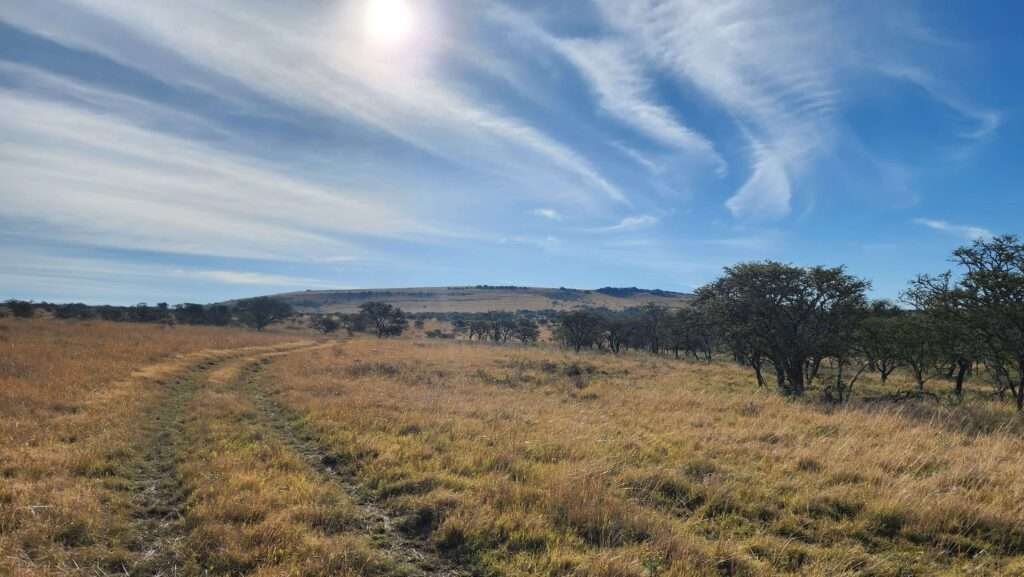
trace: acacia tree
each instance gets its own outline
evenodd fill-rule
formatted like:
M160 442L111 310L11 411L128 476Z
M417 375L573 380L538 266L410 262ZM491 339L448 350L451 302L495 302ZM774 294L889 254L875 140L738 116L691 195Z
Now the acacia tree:
M952 272L946 272L935 276L921 275L911 281L910 286L903 294L903 300L928 316L928 324L927 329L931 334L939 366L934 369L940 371L947 367L946 376L955 380L954 392L958 398L962 398L964 383L978 355L978 334L971 324L971 318L965 306L962 290L952 281Z
M577 353L583 348L589 348L601 341L604 323L604 319L596 312L585 310L578 310L562 313L559 317L556 332L557 337L562 341L564 345L573 348Z
M236 305L239 316L243 323L254 328L258 331L262 331L267 326L273 323L287 318L294 314L293 308L286 302L270 297L258 297L241 301ZM140 303L140 307L146 306Z
M698 303L707 310L717 325L723 328L730 344L739 346L738 354L768 359L774 368L780 391L788 395L803 395L808 381L806 367L844 350L852 340L855 328L866 310L865 292L870 285L867 281L848 275L842 267L799 267L771 261L746 263L726 268L722 278L698 290Z
M538 324L530 318L522 317L517 320L513 329L513 336L523 344L527 344L537 341L540 335Z
M13 299L9 299L5 304L15 318L31 318L34 314L34 307L31 301L26 301Z
M643 306L638 317L638 326L640 333L650 351L655 354L659 354L665 346L666 342L670 340L672 320L667 308L652 302Z
M857 328L852 345L852 353L864 361L866 370L878 373L881 383L885 384L892 373L902 366L900 351L897 345L896 334L900 317L906 312L888 300L883 299L874 301L869 305L868 310Z
M632 319L628 318L622 314L607 313L602 323L603 332L602 336L607 347L612 352L618 354L624 347L628 348L628 344L635 329L635 324Z
M908 368L913 376L919 391L924 391L926 383L941 374L941 369L945 362L942 341L931 316L925 311L913 311L895 319L895 329L891 335L900 363Z
M1016 236L1005 235L987 239L978 239L970 246L961 247L954 252L954 261L966 270L953 294L970 326L976 332L985 364L1003 391L1007 389L1012 393L1018 410L1024 412L1024 246Z
M360 305L360 315L368 326L373 327L378 338L401 335L408 326L408 322L402 309L387 303L377 302L368 302Z
M483 340L489 333L490 335L488 322L481 320L474 320L469 323L468 336L471 341L475 335L479 340Z
M312 327L322 334L327 334L336 332L341 328L341 324L334 317L323 315L321 315L314 318L312 322Z
M856 351L868 362L868 367L879 375L882 384L886 384L889 376L903 364L901 351L897 340L900 318L896 316L880 316L872 315L865 319L859 328L856 340Z

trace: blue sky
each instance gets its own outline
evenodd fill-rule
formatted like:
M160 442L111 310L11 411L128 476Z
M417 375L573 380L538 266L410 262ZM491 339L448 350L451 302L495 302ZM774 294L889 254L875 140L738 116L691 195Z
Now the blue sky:
M619 0L548 2L453 0L260 1L10 0L0 12L0 297L102 303L209 301L306 288L506 284L594 288L607 285L692 290L737 261L773 259L802 264L842 265L874 282L875 296L892 297L917 273L945 270L951 249L989 233L1022 233L1021 37L1019 3Z

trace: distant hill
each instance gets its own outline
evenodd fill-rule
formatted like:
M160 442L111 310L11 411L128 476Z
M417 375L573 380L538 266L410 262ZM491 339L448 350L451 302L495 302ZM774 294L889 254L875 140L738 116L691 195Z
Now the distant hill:
M566 310L597 307L620 310L653 302L673 308L684 306L693 297L689 294L659 290L649 290L633 287L619 288L609 287L593 290L529 287L479 285L463 287L434 287L344 290L313 290L272 295L289 303L299 312L312 313L354 313L362 303L379 300L395 305L410 313L472 313L492 311L543 310Z

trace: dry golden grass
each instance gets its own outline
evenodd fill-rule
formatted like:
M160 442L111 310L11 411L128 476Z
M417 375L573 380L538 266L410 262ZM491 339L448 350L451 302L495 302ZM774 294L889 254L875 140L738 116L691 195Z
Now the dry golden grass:
M1008 421L1004 430L965 434L947 423L963 416L957 408L926 412L856 406L834 409L754 390L750 373L728 364L703 365L647 356L574 355L542 348L500 347L453 342L355 339L331 350L297 354L274 362L265 381L286 405L305 416L321 442L357 468L360 479L403 518L407 530L426 536L444 553L489 574L520 575L1024 575L1024 447L1017 419L995 406L985 418Z
M322 576L395 575L393 568L361 530L360 511L344 491L321 474L270 425L262 411L243 391L238 381L245 371L235 371L231 379L223 371L200 390L188 405L184 457L179 469L188 494L184 575L241 575L280 576L285 575ZM242 368L237 362L228 367Z
M198 362L248 350L283 342L283 336L217 328L181 327L170 329L149 325L7 319L0 321L0 574L25 575L121 573L130 560L126 551L132 539L125 483L127 464L137 457L141 418L158 397L159 382Z
M333 576L450 574L422 546L427 543L469 574L518 576L769 576L1024 575L1024 422L1004 405L982 401L979 387L964 406L853 404L839 409L756 390L748 371L727 363L701 364L645 355L572 354L557 349L407 338L387 341L361 337L339 342L297 342L296 331L268 334L222 329L7 320L0 325L0 575L169 575ZM870 380L861 389L883 390Z

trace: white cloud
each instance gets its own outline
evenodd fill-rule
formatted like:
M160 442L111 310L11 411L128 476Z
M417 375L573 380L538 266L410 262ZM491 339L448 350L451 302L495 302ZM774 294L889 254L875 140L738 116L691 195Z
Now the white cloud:
M628 47L618 42L581 40L556 40L556 46L587 78L605 111L660 143L687 151L711 161L719 175L725 175L727 165L707 138L678 122L673 112L664 106L654 103L650 96L650 83L635 55L631 54Z
M911 83L928 93L934 99L964 117L975 123L975 128L960 133L960 137L972 140L983 140L993 135L1002 124L1002 114L997 111L977 106L968 102L957 94L950 88L942 85L934 76L924 69L913 66L886 64L879 67L880 72L888 76Z
M779 217L789 213L792 184L813 157L827 148L832 132L831 114L837 103L838 91L834 84L832 54L837 48L831 32L834 19L825 6L817 3L798 6L751 0L738 0L727 3L709 3L698 0L655 2L651 0L600 0L605 20L645 54L651 65L670 72L684 89L695 88L726 110L747 137L754 154L749 177L726 205L737 216L753 215Z
M552 208L537 208L531 212L536 216L550 220L556 221L560 221L564 218L562 214L556 210Z
M639 151L633 148L616 141L611 141L611 146L617 149L634 161L645 168L653 174L657 174L663 171L664 167L660 164Z
M753 173L737 192L726 202L726 206L735 217L762 219L781 218L790 212L792 195L790 180L787 175L785 163L773 151L761 146L755 140L753 154Z
M0 192L4 216L47 228L44 234L68 241L121 248L238 257L301 260L359 256L363 251L340 236L361 235L410 238L448 234L373 199L371 192L330 189L284 175L274 167L184 139L144 128L117 116L0 89L0 129L6 137L0 152Z
M939 231L961 237L968 240L975 240L989 238L994 236L992 232L984 228L975 226L951 224L947 221L923 218L916 218L914 223Z
M562 247L563 243L558 237L549 235L544 237L515 236L511 237L505 237L497 239L497 244L511 244L527 246L547 251L553 251Z
M317 279L285 276L281 275L241 271L219 270L196 270L176 269L173 274L188 277L212 281L224 284L287 287L320 288L331 286L323 281Z
M625 232L648 228L658 223L660 219L651 215L638 215L626 217L614 225L589 229L590 232L602 233Z
M571 63L586 81L596 96L602 110L619 121L634 128L642 134L661 144L688 152L713 164L716 172L722 176L726 171L726 164L708 138L678 121L674 111L656 102L652 94L652 81L642 57L633 46L615 39L600 39L561 38L549 33L526 16L500 5L489 10L489 16L527 38L548 47Z
M4 12L5 21L62 42L99 53L125 65L152 74L173 85L203 88L229 100L246 99L247 89L287 105L374 128L452 162L528 184L534 183L541 167L555 177L574 184L575 202L594 203L609 199L627 205L628 198L584 156L525 121L477 102L440 80L434 71L435 60L447 44L429 40L443 35L428 10L434 5L424 2L419 15L424 31L401 55L365 44L357 15L360 5L354 2L306 4L307 10L297 10L273 3L254 4L243 0L225 0L215 3L183 0L172 4L108 0L93 2L68 0L68 14L59 19L32 3L16 3Z
M198 293L210 295L231 294L239 287L261 287L268 290L341 288L334 283L321 279L239 270L212 269L129 262L117 258L84 257L55 254L49 251L23 247L0 248L0 269L6 282L7 296L22 295L26 298L44 298L62 301L86 301L99 304L129 304L142 300L153 302L161 300L180 301Z

